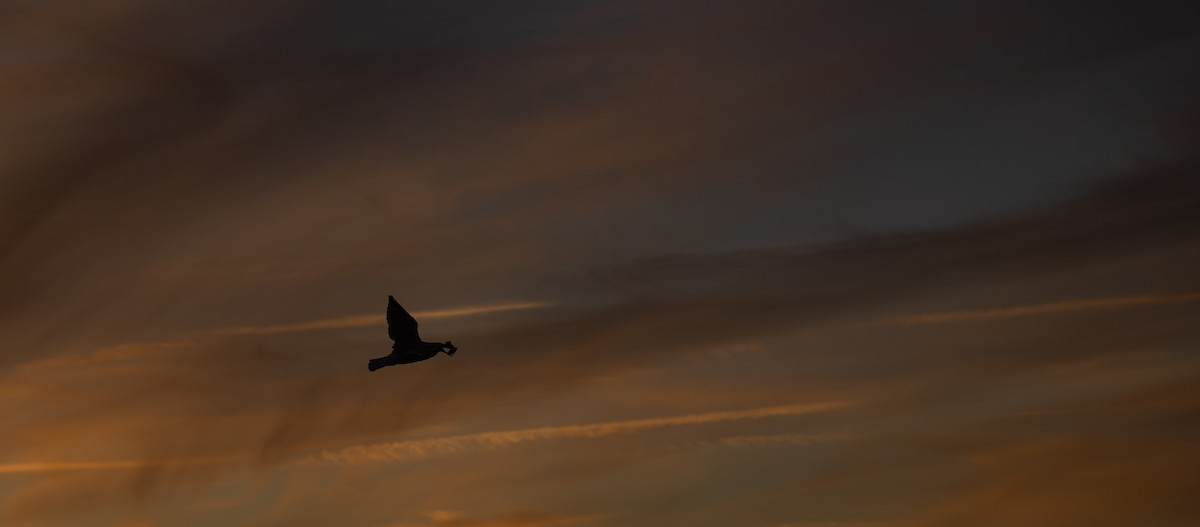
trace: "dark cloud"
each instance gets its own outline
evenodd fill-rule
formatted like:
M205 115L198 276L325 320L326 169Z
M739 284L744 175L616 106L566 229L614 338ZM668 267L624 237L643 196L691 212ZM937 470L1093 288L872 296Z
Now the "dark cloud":
M7 294L0 307L12 319L93 318L88 334L119 327L124 341L136 326L86 314L133 311L179 330L181 322L152 315L163 310L157 295L114 300L148 282L153 267L177 269L153 288L188 293L196 281L255 283L289 277L287 286L257 287L261 299L296 300L296 278L344 284L348 275L378 282L386 270L402 266L431 275L437 270L408 262L403 253L415 247L444 254L475 254L510 273L535 264L508 254L532 254L534 259L577 268L608 251L574 241L618 229L624 247L641 252L686 221L698 230L715 230L730 216L676 211L664 222L657 202L681 191L733 195L750 204L761 194L802 188L882 139L929 105L981 89L1171 42L1188 34L1176 1L1134 10L1117 3L1079 3L1050 7L1027 4L967 7L943 1L901 6L875 2L859 5L769 3L754 11L719 1L700 11L676 5L521 4L485 9L456 4L433 7L414 3L290 4L267 2L172 8L137 2L96 6L84 15L54 3L11 6L8 27L18 53L9 67L17 87L9 94L21 117L3 134L28 146L5 164L0 272ZM47 327L14 343L17 349L68 347L76 343ZM463 265L449 275L498 290L493 274ZM480 232L517 231L532 221L544 226L497 246ZM366 240L393 237L410 240L394 250L375 247ZM58 299L70 294L88 308L60 313ZM738 160L755 155L782 158L749 167ZM227 299L196 298L211 313ZM365 176L400 162L399 174ZM733 189L723 183L730 172L743 174ZM738 204L726 214L750 214Z
M183 473L211 473L172 460L223 458L271 466L324 449L371 442L506 403L554 396L612 372L668 362L711 348L849 323L879 320L890 308L932 292L986 290L982 284L1019 290L1027 302L1045 299L1037 284L1079 273L1087 278L1068 290L1085 297L1153 291L1167 293L1200 291L1193 279L1200 226L1200 190L1192 157L1118 178L1059 206L1018 216L939 231L864 238L831 245L722 255L658 258L602 273L609 302L601 307L569 309L547 321L453 336L464 356L405 371L399 385L382 376L362 377L359 363L382 343L382 335L352 331L205 338L191 344L168 345L76 370L69 361L28 369L8 382L41 393L38 413L14 414L24 432L8 435L8 448L46 447L46 429L66 420L71 427L138 441L130 456L151 458L128 485L140 497ZM851 370L812 353L799 353L814 383L885 382L904 395L891 394L878 400L891 413L919 407L987 381L999 383L1053 365L1111 353L1196 342L1191 309L1185 305L1110 315L1117 324L1096 323L1108 315L1033 332L1018 323L1006 341L952 330L894 329L888 348L852 352L841 359ZM162 427L163 420L181 420L182 427Z

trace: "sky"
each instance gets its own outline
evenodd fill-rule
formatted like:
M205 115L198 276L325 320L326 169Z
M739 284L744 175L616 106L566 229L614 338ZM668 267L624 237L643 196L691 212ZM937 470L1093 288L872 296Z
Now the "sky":
M0 1L0 524L7 526L693 527L1192 526L1200 521L1200 129L1200 11L1189 1L874 0L382 1ZM458 354L368 373L365 362L390 351L383 314L390 294L416 316L425 340L455 342Z

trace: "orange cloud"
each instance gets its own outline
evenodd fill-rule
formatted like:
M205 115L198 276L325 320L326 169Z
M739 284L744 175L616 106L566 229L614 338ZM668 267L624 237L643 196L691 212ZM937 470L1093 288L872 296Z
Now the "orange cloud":
M0 473L30 473L87 470L101 470L134 468L144 465L145 461L129 460L119 460L117 461L88 461L66 462L36 462L0 464Z

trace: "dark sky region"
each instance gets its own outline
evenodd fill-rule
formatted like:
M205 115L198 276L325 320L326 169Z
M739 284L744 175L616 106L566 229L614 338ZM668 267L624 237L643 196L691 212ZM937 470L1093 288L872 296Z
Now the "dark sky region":
M0 1L0 524L7 526L694 527L1182 527L1200 524L1200 46L1200 10L1193 1L862 0L726 1L91 1ZM390 293L416 315L426 340L454 340L459 354L368 374L365 362L391 349L382 316Z

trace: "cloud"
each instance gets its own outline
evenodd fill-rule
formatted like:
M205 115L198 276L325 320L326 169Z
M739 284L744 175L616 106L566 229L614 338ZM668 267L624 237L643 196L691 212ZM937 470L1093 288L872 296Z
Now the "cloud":
M439 511L430 515L434 522L426 524L426 527L555 527L571 525L584 525L593 523L603 517L596 515L571 515L541 511L517 511L494 516L472 516L443 511Z
M1010 521L1031 521L1046 525L1080 526L1091 525L1122 525L1155 517L1167 523L1192 516L1197 510L1180 500L1195 482L1195 470L1200 467L1183 442L1173 441L1143 442L1124 437L1118 439L1092 436L1027 441L977 454L978 478L975 483L946 498L942 504L902 525L958 525L965 521L986 526L1011 525Z
M719 445L734 448L756 448L780 445L804 446L837 441L845 441L853 438L854 434L844 433L835 433L831 434L778 434L722 437L715 442Z
M14 36L16 84L32 86L9 93L13 108L44 108L5 131L23 146L6 158L0 241L0 308L10 343L1 360L10 364L29 354L61 353L96 344L158 339L164 333L237 325L254 313L272 312L292 321L360 311L355 298L397 283L425 304L471 302L473 290L494 297L546 286L544 276L655 251L682 230L716 233L729 221L749 217L759 196L796 194L872 148L856 130L888 128L889 105L922 107L1002 78L1025 77L1151 45L1181 32L1175 6L1130 14L1112 4L1085 3L1028 13L1029 4L958 7L942 19L943 2L927 2L901 10L877 1L870 11L912 16L914 30L899 32L860 19L861 9L773 1L752 13L729 1L689 10L673 2L538 6L546 11L475 10L373 2L339 5L318 2L279 11L266 2L167 10L152 2L107 3L83 16L60 3L48 2L9 8L5 26ZM795 157L743 167L745 156L782 149L799 152ZM1003 19L1011 23L1006 32L974 31ZM959 68L973 52L985 55L978 68ZM672 199L696 205L663 209ZM1021 49L1018 42L1058 44ZM56 331L69 321L78 331Z
M829 521L823 522L809 522L787 523L777 525L772 527L887 527L892 524L881 522L851 522Z
M885 323L904 324L934 324L1033 316L1060 313L1104 309L1126 308L1167 303L1186 303L1200 300L1200 293L1180 293L1178 294L1146 295L1070 300L1040 304L992 309L929 313L891 317L881 321Z
M705 397L754 384L730 398L762 404L857 394L847 413L885 421L887 410L927 422L950 412L930 401L967 401L976 391L1072 361L1148 349L1192 349L1200 204L1192 142L1178 159L1145 164L1071 200L993 218L911 232L880 232L825 243L738 249L790 243L797 223L781 211L803 209L812 184L836 180L879 149L901 149L949 114L969 116L1056 87L1058 77L1105 70L1083 84L1126 89L1103 80L1120 76L1179 89L1188 83L1125 74L1121 60L1163 65L1191 48L1147 56L1192 38L1186 1L1133 10L1116 2L971 4L932 0L915 3L768 2L748 11L736 3L545 3L479 9L462 4L246 2L217 6L102 1L82 11L63 2L20 3L0 7L5 42L2 139L9 146L0 163L0 413L7 417L0 450L20 488L4 502L14 522L40 523L68 502L83 512L209 482L225 468L171 461L228 457L269 474L313 453L430 432L489 418L487 409L536 407L630 371L684 369L703 350L746 341L770 343L749 362L733 356L703 382L655 387L658 400ZM449 331L464 353L385 376L364 377L362 361L387 349L383 333L317 330L376 326L379 316L346 317L382 291L401 291L419 305L476 305L480 298L555 298L561 308ZM524 442L576 436L582 429L513 432ZM999 507L989 498L945 513L958 520ZM513 438L492 436L451 443L456 448L484 448ZM785 435L751 434L731 444L805 440ZM1112 444L1085 453L1136 461ZM777 350L806 331L825 337ZM1152 401L1185 399L1192 391L1181 387ZM900 178L907 166L892 165L880 177ZM873 327L846 329L844 323L884 321ZM422 312L429 319L469 313Z
M261 326L245 326L216 329L212 333L216 335L266 335L278 333L379 326L386 326L386 321L383 315L360 315L288 324ZM553 302L532 301L528 302L516 302L467 306L435 310L415 311L410 314L421 320L431 319L454 318L482 314L519 310L543 308L555 305Z
M1099 271L1121 279L1108 281L1109 292L1164 283L1189 288L1188 250L1196 232L1195 188L1169 168L1122 182L1124 191L1092 193L1054 208L1014 218L938 231L861 239L825 246L643 261L600 275L621 294L598 306L565 308L540 321L452 336L464 351L461 357L404 371L404 383L388 382L391 377L362 377L355 356L370 357L384 341L318 331L231 335L202 339L192 347L144 352L154 361L124 361L131 369L73 369L67 364L53 375L11 377L5 384L19 393L39 394L39 413L11 412L19 431L3 440L11 447L29 448L42 459L61 459L69 434L47 443L43 438L60 423L70 422L70 435L97 434L123 444L135 438L157 457L171 459L245 454L271 466L324 450L338 452L346 443L363 443L478 414L480 408L576 390L591 379L650 364L663 364L722 343L769 338L842 320L862 320L862 314L920 292L973 290L977 283L1036 284L1040 276ZM1070 354L1036 334L1016 334L1007 342L982 343L969 355L930 355L902 347L843 359L894 365L889 374L896 382L921 372L946 376L927 388L909 390L893 404L919 406L924 395L953 393L961 383L972 383L980 364L1005 367L988 375L1013 375L1075 356L1096 354L1120 345L1159 346L1187 336L1189 326L1178 316L1149 311L1145 324L1123 324L1071 335ZM1092 296L1099 300L1034 302L1020 308L923 311L938 321L967 320L998 323L1043 313L1112 313L1182 305L1184 298L1167 295ZM801 352L806 371L819 371L831 359ZM481 437L448 443L453 448L479 448ZM1130 274L1122 262L1135 262L1131 270L1156 269L1154 274ZM397 448L397 456L414 455L411 444ZM181 424L177 428L160 426L168 416ZM1080 285L1094 286L1094 277L1085 275ZM1005 345L1021 351L988 352ZM1035 287L1028 299L1045 298ZM124 455L143 455L136 446Z
M48 472L84 470L103 470L136 468L145 465L143 461L129 460L131 461L94 461L60 462L24 463L0 464L0 473Z
M176 470L204 465L215 465L248 462L248 458L225 457L227 458L149 460L144 459L132 460L74 461L49 461L0 464L0 473L44 473L78 471L144 470L151 466L156 470L168 467Z
M410 459L452 454L475 450L494 450L522 443L573 438L595 438L617 434L625 434L660 428L713 423L780 416L793 416L845 407L849 403L837 402L811 403L665 417L576 425L539 427L531 429L491 432L350 447L334 452L325 452L316 457L316 461L344 464L399 461ZM742 443L753 439L742 439Z
M70 421L72 429L162 443L160 457L168 459L248 454L270 465L355 443L406 433L432 424L475 415L483 407L574 390L591 379L652 364L665 364L701 349L857 321L887 305L928 291L978 291L981 284L1007 284L1033 302L1017 307L920 311L915 315L881 313L874 321L1002 322L1037 314L1098 313L1166 308L1190 301L1190 292L1102 296L1137 288L1151 291L1163 284L1196 290L1188 259L1197 231L1197 191L1183 165L1171 165L1121 180L1059 206L1015 217L936 231L871 237L827 245L641 261L597 274L610 287L607 302L559 309L550 317L452 335L463 356L405 371L405 383L386 382L386 375L361 379L360 364L349 356L371 357L385 341L382 335L369 339L320 331L247 333L203 338L184 348L139 350L138 360L112 362L124 369L75 369L65 361L53 376L25 371L5 382L11 393L40 396L41 413L12 413L23 431L5 438L7 445L55 444L37 440L52 423ZM1124 324L1072 335L1071 352L1045 350L1054 343L1036 334L1016 334L1008 342L980 342L975 353L953 360L907 349L845 358L892 365L894 376L932 370L949 375L940 389L954 391L952 379L984 363L1013 373L1123 345L1163 346L1190 333L1180 315L1147 310L1145 324ZM1091 300L1042 300L1047 295L1032 285L1047 275L1058 281L1064 272L1082 276L1077 294L1091 288ZM139 423L169 415L220 436L197 435ZM832 359L804 353L811 371ZM1094 290L1095 276L1109 276L1105 290ZM574 283L585 291L596 282ZM1023 350L988 351L1011 345Z

